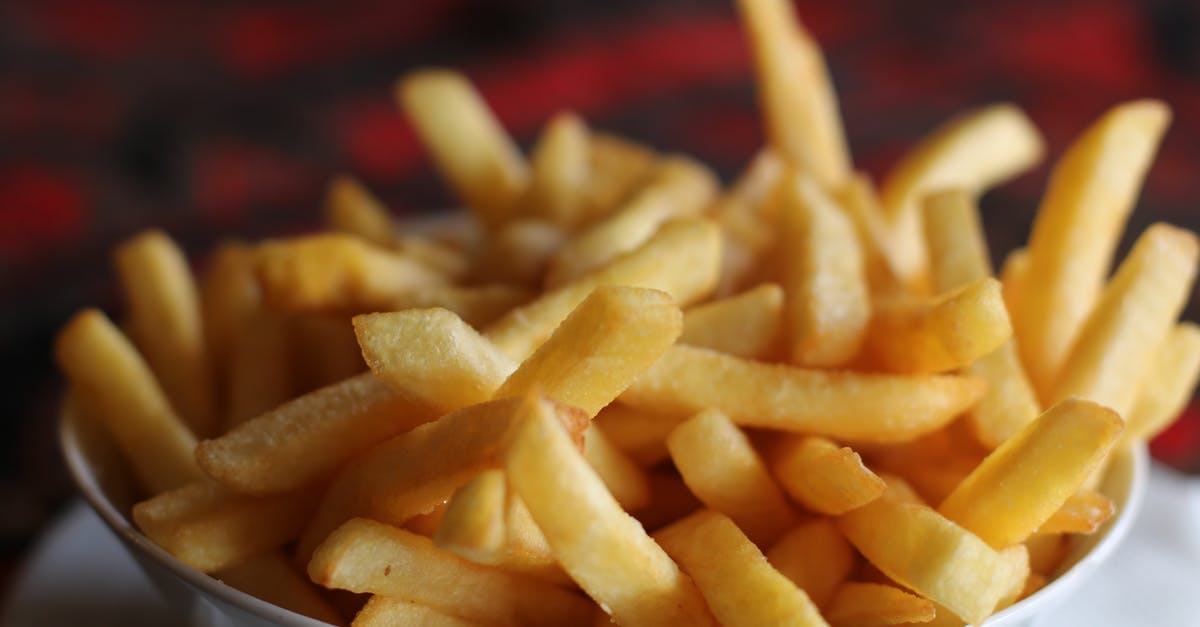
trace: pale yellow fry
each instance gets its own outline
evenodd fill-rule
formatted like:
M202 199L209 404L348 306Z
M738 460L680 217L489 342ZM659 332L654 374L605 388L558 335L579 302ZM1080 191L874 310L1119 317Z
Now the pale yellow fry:
M471 278L475 282L493 281L540 287L551 259L563 246L568 236L562 227L541 218L523 218L510 220L492 230L484 244L482 252L473 260Z
M950 190L930 195L925 201L925 236L929 249L934 289L940 294L992 275L992 268L975 201L966 191ZM969 413L969 420L980 442L993 449L1011 436L1040 413L1039 402L1017 354L1015 341L1010 340L991 353L983 356L967 366L965 372L988 382L988 392Z
M768 564L762 553L728 517L710 510L703 510L656 532L653 537L696 583L717 620L727 627L771 625L826 626L816 606L802 590Z
M637 511L649 505L651 498L649 481L645 472L618 448L612 444L601 430L592 423L584 433L584 455L592 469L598 474L609 491L625 511Z
M929 191L954 187L978 193L1033 166L1041 159L1044 149L1041 135L1023 112L1010 103L989 106L960 115L941 126L914 146L888 174L881 187L881 199L891 230L884 253L897 276L909 287L923 288L927 280L928 261L922 233L920 202Z
M667 444L672 460L690 489L707 506L728 516L759 546L768 546L796 522L796 515L746 435L726 415L714 410L706 410L678 426L668 437Z
M862 507L851 511L839 517L838 527L859 552L888 577L923 596L948 608L955 615L977 625L994 612L1001 600L1012 590L1021 586L1028 572L1028 565L996 551L981 539L924 505L891 498L886 495Z
M451 285L430 287L398 296L387 304L386 311L400 311L408 309L425 309L439 307L453 312L469 325L475 328L480 328L494 321L516 307L526 303L533 297L533 292L526 287L508 284L486 284L482 285L463 286Z
M355 177L345 174L338 174L331 178L327 188L325 206L325 219L332 230L355 235L375 245L385 248L395 246L397 239L396 227L386 207Z
M931 301L886 303L876 309L865 338L861 360L866 364L889 372L910 373L936 373L962 368L993 352L1012 337L1012 328L1004 302L999 281L991 278L983 278L945 293Z
M1126 440L1141 439L1150 440L1176 419L1191 398L1200 377L1200 327L1190 322L1184 322L1173 328L1154 356L1132 409L1127 416L1126 430L1122 438Z
M790 360L799 365L817 367L834 367L844 365L857 355L864 339L871 314L871 306L861 244L850 219L819 186L816 181L795 169L781 183L779 240L786 298L785 315Z
M789 436L778 444L771 457L771 465L775 478L789 495L810 510L823 514L836 515L861 506L882 495L886 488L885 482L864 465L859 454L850 448L840 446L828 439L817 436Z
M1116 513L1116 506L1107 496L1094 490L1085 489L1072 494L1057 511L1038 528L1037 534L1080 533L1089 534L1094 532Z
M291 343L286 321L282 316L259 309L244 318L232 345L228 365L227 406L221 433L280 405L293 397Z
M1075 140L1056 164L1033 224L1028 245L1028 266L1013 319L1021 356L1034 385L1045 402L1053 396L1052 389L1078 335L1101 292L1125 224L1170 117L1169 109L1162 101L1144 100L1122 104L1111 109Z
M873 295L888 296L904 290L884 255L891 234L876 189L870 177L863 172L855 172L841 189L833 191L836 199L852 222L862 250L864 270Z
M562 322L550 337L508 377L495 393L495 399L526 394L536 390L563 403L580 408L592 418L607 405L674 343L682 329L682 314L669 295L658 290L618 286L600 286L590 293Z
M839 440L886 442L906 441L941 427L978 400L987 386L972 377L923 375L913 376L828 372L754 362L703 349L675 345L620 396L622 403L658 414L684 416L712 407L730 416L738 424L825 435Z
M253 497L236 494L210 480L198 480L136 504L132 512L135 524L154 542L185 563L203 572L219 571L284 545L297 537L317 505L319 493L313 489L268 497Z
M929 622L934 619L936 611L932 602L893 586L873 583L848 582L840 586L825 613L832 627L883 627L889 625Z
M478 563L495 564L494 556L500 553L505 542L506 480L502 470L489 470L481 473L457 489L449 502L433 537L435 544L439 547Z
M513 211L529 185L529 167L518 148L472 85L462 74L450 70L429 68L410 72L396 84L396 98L440 172L453 190L482 222L495 225L503 222Z
M359 315L353 319L354 327L365 360L375 376L399 395L428 407L439 414L489 400L516 368L515 363L454 314L444 309L434 308Z
M530 215L540 217L562 227L570 227L578 222L585 208L585 188L592 170L589 153L589 131L583 119L572 111L557 113L546 125L531 154L532 176L528 193L526 210Z
M1155 353L1162 345L1187 301L1196 275L1200 244L1192 232L1159 223L1151 226L1142 234L1105 289L1078 335L1076 342L1063 366L1052 396L1055 401L1074 396L1085 398L1106 406L1125 417L1132 410Z
M214 573L214 577L223 583L272 604L332 625L345 625L346 621L318 590L281 551L273 551L249 559L238 564Z
M783 289L777 284L766 283L737 295L693 307L684 312L683 329L679 339L681 343L714 350L745 358L765 360L780 353L783 315L784 295Z
M323 312L354 313L384 310L394 300L412 291L445 284L445 278L424 265L397 252L375 246L351 235L332 233L263 242L256 252L256 275L262 288L265 302L274 310L288 312Z
M453 614L412 602L380 595L374 595L354 618L353 627L486 627L497 624L481 620L473 620L459 617Z
M196 435L203 437L213 434L218 429L212 368L204 338L198 289L182 250L163 232L151 229L121 243L113 256L126 300L130 334L176 410Z
M202 476L193 455L197 440L174 410L150 369L129 340L99 310L87 309L75 315L59 333L55 345L55 358L72 387L74 397L87 416L95 418L111 436L132 469L136 482L143 494L154 494L186 484Z
M624 137L602 132L593 132L590 138L589 153L590 175L583 189L585 200L585 213L578 221L583 224L602 217L621 204L649 175L656 165L658 155L652 148Z
M546 293L536 300L512 311L486 329L485 336L514 360L522 361L536 349L583 299L597 287L604 285L622 285L658 289L668 293L681 307L702 298L714 289L718 277L720 253L720 238L718 228L710 221L703 219L689 219L670 223L639 248L578 279Z
M850 574L856 562L854 550L837 528L832 519L820 518L802 523L786 533L765 554L771 565L805 592L820 607L826 607L837 589Z
M774 211L767 211L770 207L766 201L786 171L786 163L779 153L767 146L758 151L731 186L715 202L708 213L721 225L724 241L721 276L716 293L722 297L739 291L750 276L757 268L774 243Z
M834 89L820 48L796 17L791 4L785 0L738 0L738 9L750 40L761 112L770 142L792 165L803 168L829 189L838 188L850 174L850 159Z
M1053 406L986 457L939 506L938 511L999 550L1024 541L1056 512L1083 484L1092 471L1102 462L1124 427L1121 418L1111 410L1086 400L1070 399Z
M521 428L506 454L505 469L511 485L526 505L538 527L542 528L556 558L576 582L620 623L647 625L715 625L698 590L634 519L625 513L549 412L536 412Z
M579 233L556 252L550 262L545 283L548 288L557 287L586 274L648 241L662 225L671 219L697 215L709 204L716 192L717 182L715 175L704 165L687 157L671 155L661 160L644 186L639 190L618 210Z
M313 581L326 587L399 598L473 620L510 625L562 625L589 624L595 611L593 605L585 598L567 590L535 579L467 561L435 547L429 539L385 524L360 518L351 520L338 528L319 548L308 565L308 572Z
M452 241L443 241L427 234L413 233L401 233L392 246L399 254L418 262L451 280L463 280L470 270L470 260L466 251Z
M632 409L620 403L614 403L605 407L596 417L593 422L604 432L608 440L638 464L644 467L649 467L670 457L665 442L668 435L682 420L671 416L661 416L642 411Z

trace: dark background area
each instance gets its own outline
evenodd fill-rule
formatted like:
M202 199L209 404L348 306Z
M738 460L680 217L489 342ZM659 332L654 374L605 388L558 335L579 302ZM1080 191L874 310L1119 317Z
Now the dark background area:
M69 493L52 440L59 382L48 352L55 329L76 309L92 303L114 310L117 301L107 252L115 242L148 225L163 227L197 259L226 235L253 237L315 227L325 182L335 171L355 172L400 215L431 211L452 203L390 97L393 79L414 66L437 64L463 69L477 84L509 129L526 146L554 111L572 107L594 126L702 158L729 179L762 142L743 35L730 0L494 2L457 0L310 2L166 2L55 0L0 4L0 417L0 553L10 563ZM1200 3L1182 0L1029 0L893 2L798 2L799 13L824 46L834 76L857 165L879 177L918 137L963 108L1002 100L1025 108L1048 138L1051 157L1107 107L1126 99L1157 96L1172 105L1176 115L1124 243L1153 220L1200 228ZM985 223L997 257L1023 242L1049 170L1044 166L984 198ZM1191 411L1153 447L1160 460L1200 473L1200 415ZM1186 317L1198 318L1195 297Z

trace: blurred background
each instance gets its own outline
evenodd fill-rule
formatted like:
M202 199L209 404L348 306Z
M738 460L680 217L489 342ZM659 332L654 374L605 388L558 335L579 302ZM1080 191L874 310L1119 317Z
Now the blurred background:
M571 107L594 126L699 157L729 179L762 143L743 34L730 0L409 0L202 2L50 0L0 3L0 438L0 577L9 577L30 540L70 495L53 442L59 381L49 357L53 333L72 312L88 304L118 309L108 251L116 242L147 226L164 227L197 260L221 238L299 231L319 226L324 183L337 171L356 173L401 216L433 211L452 203L390 95L394 78L413 67L434 64L458 67L473 79L511 132L527 146L553 112ZM1129 227L1130 235L1159 219L1200 230L1200 4L1192 0L1028 0L892 2L797 2L800 16L826 48L857 165L879 178L914 141L953 114L973 105L1010 100L1025 109L1045 133L1053 156L1109 105L1139 96L1165 99L1177 114ZM1023 243L1049 170L1045 165L984 197L985 221L996 257ZM1184 471L1200 473L1200 416L1194 408L1153 444L1157 458ZM1186 317L1196 320L1200 299L1193 297Z

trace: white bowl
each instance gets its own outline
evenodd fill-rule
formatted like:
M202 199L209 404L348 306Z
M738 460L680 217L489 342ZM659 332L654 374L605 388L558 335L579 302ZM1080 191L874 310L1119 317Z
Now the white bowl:
M85 499L114 533L154 584L178 613L181 622L199 626L265 627L271 625L294 627L319 627L327 624L273 605L246 594L184 564L153 543L132 524L129 514L135 501L128 469L105 432L75 417L72 412L64 411L60 423L60 443L69 473ZM1030 625L1037 616L1062 603L1108 558L1127 533L1143 500L1148 467L1146 447L1141 443L1134 448L1115 454L1101 489L1118 506L1118 514L1096 533L1088 536L1078 536L1056 579L1032 596L996 614L983 624L987 627L1017 627Z

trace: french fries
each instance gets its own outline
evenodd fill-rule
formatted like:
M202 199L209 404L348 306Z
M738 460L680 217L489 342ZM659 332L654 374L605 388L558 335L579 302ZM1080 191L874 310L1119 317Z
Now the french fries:
M527 201L527 210L531 215L544 218L557 225L568 228L574 226L580 219L585 209L584 187L592 174L592 167L589 154L592 141L585 122L576 113L564 112L556 115L548 122L531 156L531 168L532 172Z
M807 593L811 600L822 608L827 607L836 591L851 573L856 561L855 552L830 518L821 518L801 523L786 533L765 554L771 565Z
M779 444L773 454L772 467L775 477L790 496L810 510L822 514L837 515L861 506L882 495L886 488L885 483L864 465L859 455L848 447L841 447L828 439L816 436L790 436Z
M827 610L828 620L835 627L863 627L928 622L934 619L936 612L932 602L892 586L872 583L848 582L839 587Z
M731 297L690 308L684 314L683 329L679 342L751 359L768 359L780 351L781 343L784 292L778 284L766 283Z

